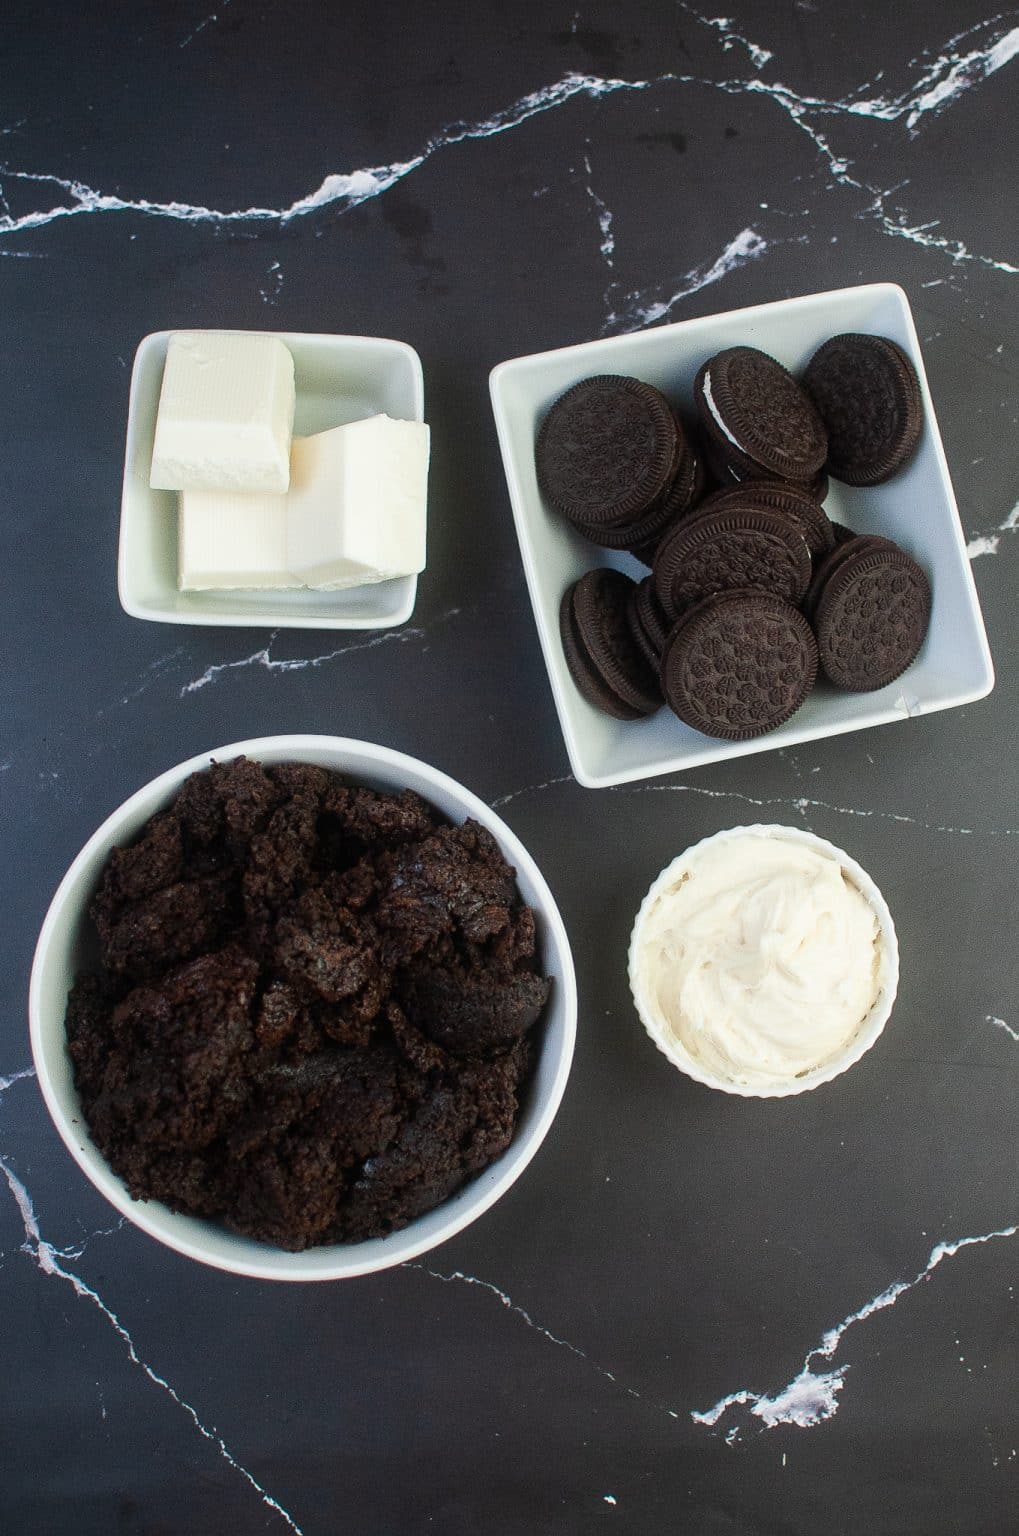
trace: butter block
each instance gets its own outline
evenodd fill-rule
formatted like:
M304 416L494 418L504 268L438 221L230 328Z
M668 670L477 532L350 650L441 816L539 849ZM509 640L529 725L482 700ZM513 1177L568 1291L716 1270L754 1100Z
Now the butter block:
M206 331L174 332L169 339L154 437L150 484L153 489L209 491L282 492L288 490L295 393L293 358L283 342L270 334Z
M287 502L287 567L309 587L339 590L421 572L425 567L427 474L429 455L429 427L424 424L379 415L294 441L291 459L291 482Z
M286 560L286 494L186 491L180 494L178 516L178 584L179 590L299 588L304 584L288 572Z

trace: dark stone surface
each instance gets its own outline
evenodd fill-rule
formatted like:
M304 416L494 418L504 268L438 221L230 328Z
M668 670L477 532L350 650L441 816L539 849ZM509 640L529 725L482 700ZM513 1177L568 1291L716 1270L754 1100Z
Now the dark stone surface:
M943 0L926 7L744 3L730 28L674 3L466 6L203 4L40 8L12 0L0 21L0 281L4 313L3 744L0 753L6 880L0 1073L3 1527L33 1533L286 1531L384 1536L564 1533L1003 1533L1016 1519L1016 1211L1015 634L1017 460L1014 14ZM64 1153L31 1077L24 1003L34 938L57 881L89 832L135 788L182 757L243 737L298 729L363 736L431 760L501 808L550 878L575 948L582 1006L574 1074L550 1137L520 1183L474 1227L414 1265L361 1281L296 1289L236 1280L185 1262L118 1220ZM993 696L968 708L614 791L582 791L569 774L523 580L488 402L487 370L500 359L643 324L658 301L674 320L839 285L889 278L904 285L914 309L967 538L998 541L973 563L999 675ZM340 331L405 337L422 355L433 440L429 563L409 629L381 645L343 634L170 628L133 622L117 607L115 559L127 390L134 347L148 330L185 325ZM713 830L760 816L803 823L848 849L882 886L898 924L904 974L888 1031L852 1073L800 1100L741 1102L677 1075L641 1033L627 995L623 957L633 913L651 878L674 852ZM901 1284L810 1368L846 1371L833 1415L811 1427L765 1422L735 1405L712 1428L690 1417L740 1390L775 1398L826 1335ZM280 218L331 174L422 161L370 201ZM935 1245L965 1240L921 1281ZM742 233L746 260L717 262Z

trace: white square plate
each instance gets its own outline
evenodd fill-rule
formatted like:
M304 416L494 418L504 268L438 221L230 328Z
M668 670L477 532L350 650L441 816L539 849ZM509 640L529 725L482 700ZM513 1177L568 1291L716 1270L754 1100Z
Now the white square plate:
M132 375L122 499L117 589L123 609L136 618L178 624L363 630L396 626L408 621L416 600L417 577L412 575L372 585L331 592L305 590L180 592L177 587L177 498L175 492L154 490L148 485L155 425L169 333L161 330L144 338L137 349ZM295 435L306 436L379 413L398 419L424 421L423 368L416 352L404 342L378 338L278 332L294 358L296 386Z
M532 605L573 772L580 783L596 789L962 705L986 695L993 685L993 668L953 492L909 304L901 287L882 283L795 298L506 361L491 371L490 388L505 472ZM855 695L819 682L802 708L784 726L751 741L732 743L707 737L683 724L666 708L642 722L620 722L593 708L580 695L568 674L559 639L558 615L562 592L591 566L610 564L638 578L647 570L626 554L616 556L586 541L543 503L536 481L534 446L538 425L555 399L579 380L597 374L629 374L656 385L677 404L691 408L693 380L700 365L721 349L741 344L760 347L797 374L824 340L843 331L879 334L894 340L911 357L919 377L926 414L920 447L907 467L890 481L875 488L853 488L834 480L824 506L830 517L862 533L882 533L898 542L924 566L934 589L930 631L919 657L903 676L880 691Z

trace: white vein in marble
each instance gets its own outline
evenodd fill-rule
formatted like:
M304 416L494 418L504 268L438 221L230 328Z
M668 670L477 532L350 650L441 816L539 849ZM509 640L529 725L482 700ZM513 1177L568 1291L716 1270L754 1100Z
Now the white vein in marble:
M959 825L930 823L911 816L872 808L851 807L804 796L787 799L780 797L759 798L733 791L712 791L699 786L650 784L638 786L618 786L614 792L647 793L694 793L713 798L734 799L758 807L788 807L804 817L809 809L818 809L849 817L884 820L903 825L914 826L925 831L966 836L986 836L991 837L1019 835L1019 828L978 828Z
M65 1255L42 1237L35 1211L28 1190L5 1159L0 1158L0 1166L19 1211L25 1235L20 1251L33 1259L43 1276L60 1279L70 1285L78 1299L90 1302L112 1327L127 1349L129 1360L156 1386L166 1393L186 1415L203 1438L212 1444L218 1453L256 1492L262 1503L278 1515L297 1536L304 1536L301 1528L286 1510L233 1455L219 1432L205 1424L196 1411L167 1380L140 1357L128 1330L98 1293L62 1262ZM0 1082L12 1082L29 1073L21 1073Z
M65 192L71 201L16 217L0 216L0 233L13 233L42 227L64 218L115 212L132 213L198 224L219 224L273 222L284 225L327 208L344 213L383 193L416 170L440 150L472 140L487 139L517 127L537 115L554 110L581 95L595 99L619 91L648 90L653 82L616 80L572 72L552 84L528 94L479 122L450 124L427 142L423 149L406 161L327 175L317 189L282 208L253 205L243 209L221 210L177 200L163 203L145 199L128 199L102 192L79 181L46 173L0 168L0 174L11 180L55 187Z
M1019 502L1016 503L1003 521L992 531L974 536L967 544L966 553L971 561L981 556L998 554L1002 535L1019 531Z
M96 1230L79 1239L76 1243L69 1244L63 1248L53 1247L52 1251L60 1260L75 1261L82 1257L87 1249L95 1240L116 1235L123 1229L126 1223L126 1218L122 1217L113 1226Z
M908 240L948 256L955 265L974 263L1011 275L1019 274L1019 267L1010 262L972 252L961 239L935 233L932 223L914 223L899 205L888 209L889 198L909 182L882 190L855 177L850 170L851 161L833 149L826 135L810 120L820 117L866 117L890 123L905 117L912 133L923 115L946 107L1008 63L1019 49L1014 40L1019 28L990 39L984 47L961 56L956 49L960 42L994 26L1001 18L995 17L951 38L935 61L923 69L917 81L897 97L860 99L858 92L838 101L806 96L781 83L767 83L760 80L718 82L720 88L734 94L749 93L766 95L784 109L795 125L804 132L827 163L835 184L872 196L872 202L861 210L859 216L875 220L885 235Z
M1014 1041L1019 1042L1019 1031L1013 1028L1002 1018L990 1014L985 1017L985 1021L1000 1029L1009 1035Z
M622 1382L616 1374L596 1362L579 1347L552 1332L536 1321L526 1309L516 1304L508 1294L493 1283L458 1270L448 1273L434 1270L419 1262L407 1261L399 1267L417 1271L445 1284L459 1284L477 1288L495 1298L501 1306L550 1343L570 1353L605 1380L634 1400L647 1401L641 1393ZM680 1417L675 1410L653 1402L651 1406L663 1411L674 1421Z
M180 49L187 47L193 40L210 25L219 22L220 14L231 4L231 0L220 0L219 10L205 17L178 45Z
M536 116L559 109L580 96L595 100L620 92L639 92L666 85L699 86L737 95L763 95L773 101L809 139L827 165L835 183L872 198L858 216L874 219L884 234L908 240L947 256L954 264L975 263L1014 276L1019 270L1012 262L971 251L962 239L934 232L934 224L913 222L906 211L888 200L904 183L886 190L873 186L851 174L849 159L835 151L814 119L864 117L891 124L903 118L912 133L927 115L945 110L1012 61L1019 52L1019 26L992 34L1001 17L991 18L952 38L933 61L923 66L913 83L894 97L863 97L864 86L840 101L805 95L780 82L765 82L759 76L719 80L667 71L651 80L627 80L572 71L479 121L446 125L407 160L327 175L318 188L280 209L257 205L224 211L181 200L160 202L105 193L73 178L7 167L0 173L10 180L50 187L64 193L67 200L14 217L8 212L0 217L0 233L16 234L74 216L121 212L202 224L274 222L283 225L327 208L344 213L379 195L420 168L438 152L470 140L482 140L515 129ZM729 29L728 18L696 17L719 34L724 50L739 40L758 69L774 55ZM979 36L981 45L961 54L959 44Z
M683 9L693 16L704 25L718 32L722 40L724 50L728 52L735 46L741 47L747 52L754 67L760 70L773 59L774 55L771 51L752 42L735 29L735 22L732 18L722 17L705 17L694 11L687 5L683 5Z
M592 185L592 172L589 149L584 155L584 166L587 178L585 189L588 196L595 208L602 238L600 248L601 255L606 265L611 269L614 265L615 237L613 233L613 214L604 201L595 191Z
M498 810L515 800L524 796L539 794L549 789L568 784L577 784L572 774L565 774L549 779L538 784L524 787L504 794L490 802L490 809Z
M11 1087L19 1082L36 1076L34 1067L27 1067L8 1075L0 1075L0 1097Z
M260 296L265 304L274 307L278 304L283 287L284 279L280 262L276 260L271 262L266 272L265 285L259 289Z
M810 1429L836 1414L850 1364L846 1363L832 1370L816 1371L814 1361L830 1361L840 1348L844 1336L849 1329L877 1313L895 1305L902 1296L929 1278L942 1262L968 1247L1015 1235L1019 1226L1011 1225L980 1236L966 1237L937 1244L932 1250L925 1266L912 1279L896 1281L824 1334L819 1344L808 1351L801 1369L785 1386L770 1394L745 1388L729 1393L710 1408L690 1412L695 1423L715 1427L731 1409L745 1408L766 1430L784 1425ZM729 1427L725 1437L726 1443L732 1445L741 1440L744 1424L739 1421Z
M275 674L318 668L348 654L373 650L383 645L427 639L434 628L458 616L463 610L457 606L444 611L426 626L375 633L367 640L344 645L323 654L305 658L276 658L271 655L271 648L278 638L279 631L272 632L268 644L248 656L232 661L210 665L202 674L180 687L178 696L183 699L217 681L226 673L259 666ZM188 654L187 647L180 646L153 659L132 687L95 711L93 718L101 722L116 710L125 707L153 687ZM0 761L0 776L9 771L14 765L13 757Z
M661 296L661 290L637 292L628 295L621 313L611 311L603 326L603 334L632 331L665 320L678 303L704 288L720 280L744 265L761 257L773 244L786 242L767 242L754 228L746 227L730 240L716 258L690 270L675 280L678 285L668 297Z
M96 711L95 718L100 721L114 710L125 707L146 692L186 654L186 647L182 645L153 659L147 666L136 684L112 702Z
M424 639L434 625L444 623L460 614L461 609L455 606L442 614L428 628L414 627L380 632L363 641L345 645L312 657L274 658L270 649L277 639L279 631L272 632L267 645L238 660L210 665L201 675L182 686L179 695L182 699L219 680L224 674L253 667L261 667L271 673L286 673L318 668L347 655L375 649L390 644L405 644L411 641Z
M879 98L854 102L849 109L853 114L894 121L904 117L908 128L915 134L917 126L926 114L941 110L966 91L981 83L1007 64L1019 53L1019 26L994 39L986 46L961 55L955 50L958 44L1001 20L996 16L956 35L945 45L945 49L925 70L910 92L895 98Z
M800 796L788 800L781 797L758 798L734 791L714 791L698 786L649 784L636 786L618 786L614 792L647 793L694 793L709 797L739 800L757 807L788 807L805 817L807 810L818 809L849 817L889 821L901 825L914 826L922 830L944 834L994 837L1019 835L1019 828L1010 827L994 828L977 828L968 826L927 822L919 818L873 808L850 807L814 798Z
M729 800L748 805L757 809L774 807L793 810L805 819L808 810L817 809L855 818L883 820L932 832L977 837L1004 837L1019 836L1019 827L984 828L929 822L907 815L871 808L846 806L810 797L756 797L740 791L710 789L704 786L682 783L644 783L610 786L604 793L620 795L663 794L689 794L710 799ZM542 782L505 793L490 803L491 809L500 809L518 798L538 794L562 785L576 783L572 775L561 775Z
M885 204L894 188L886 192L876 192L874 201L863 213L877 218L884 232L891 236L904 238L924 247L945 254L954 264L973 263L1007 275L1019 275L1019 267L1011 262L974 252L959 238L932 234L935 223L911 224L903 211L897 208L891 216L886 211Z

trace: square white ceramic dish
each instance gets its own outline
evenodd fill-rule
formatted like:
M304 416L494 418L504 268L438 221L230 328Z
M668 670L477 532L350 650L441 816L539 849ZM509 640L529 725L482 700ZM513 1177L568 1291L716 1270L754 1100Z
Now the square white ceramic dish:
M993 685L993 668L952 487L907 296L897 285L881 283L807 296L701 318L507 361L491 371L491 395L514 518L537 626L573 772L580 783L595 789L963 705L988 694ZM694 376L702 363L723 348L745 343L770 352L796 374L825 339L849 330L888 336L909 354L920 378L926 422L919 448L909 465L888 483L874 488L852 488L834 480L824 507L831 518L861 533L879 532L897 541L924 566L933 586L931 629L919 657L903 676L882 690L855 695L819 682L800 711L782 727L754 740L733 744L701 735L664 709L645 721L620 722L592 708L575 689L563 659L558 626L559 603L564 589L593 565L612 564L638 578L647 570L625 554L617 556L586 541L544 505L535 479L534 444L538 425L555 399L581 378L607 373L633 375L659 387L675 402L690 409Z
M177 590L177 493L150 489L149 478L153 440L169 330L145 336L137 350L132 374L122 499L117 588L123 609L136 618L177 624L371 630L400 625L409 620L416 599L417 577L411 576L342 591L318 592L312 590L185 592ZM294 435L309 435L380 413L407 420L424 420L423 374L419 356L407 343L381 338L278 332L294 357L296 392Z

